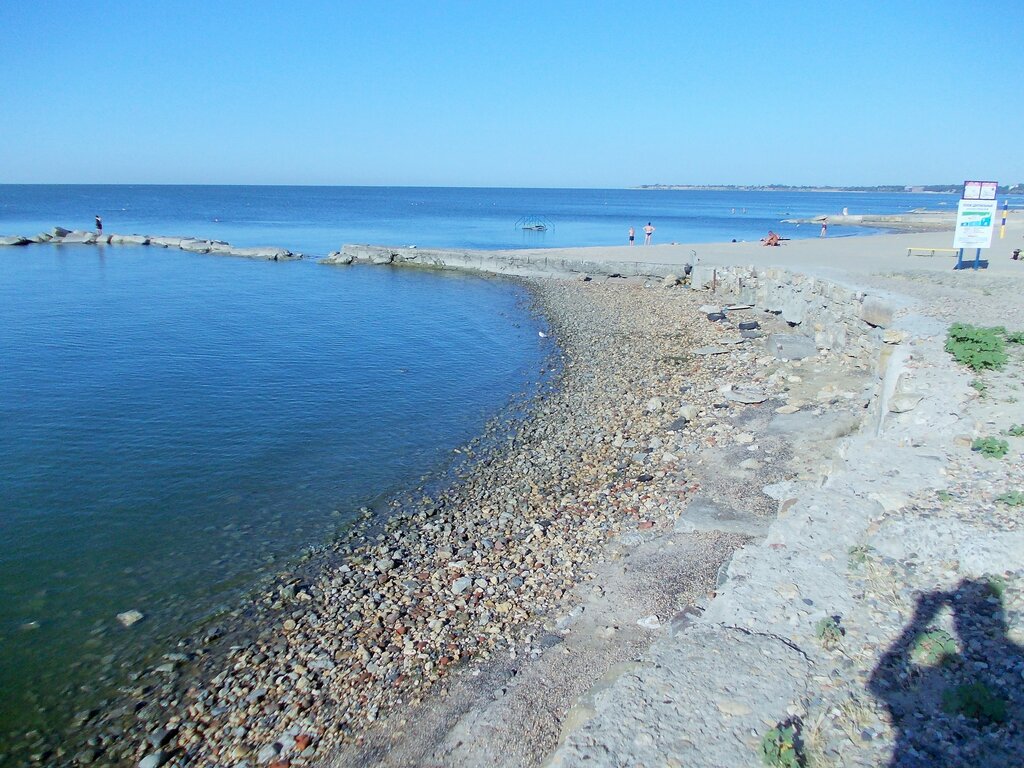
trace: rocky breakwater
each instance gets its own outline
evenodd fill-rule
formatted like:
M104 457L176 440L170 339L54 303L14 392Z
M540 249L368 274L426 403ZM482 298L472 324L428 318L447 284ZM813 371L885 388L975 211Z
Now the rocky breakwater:
M29 237L19 236L0 237L0 246L16 247L37 244L68 245L136 245L177 249L191 253L223 255L274 261L289 261L303 258L302 254L275 247L238 247L222 241L185 237L106 233L78 230L68 230L61 227L55 227L49 231Z
M343 265L362 264L480 272L520 276L573 277L580 279L597 276L666 278L683 274L686 268L682 265L674 265L619 261L600 261L532 253L454 250L421 249L414 246L398 247L361 245L344 245L340 250L331 253L319 263L327 265Z
M750 388L780 389L786 382L768 363L777 359L760 338L744 337L733 323L709 320L699 309L701 297L675 284L614 280L585 282L536 282L534 293L562 350L559 386L543 389L529 406L529 418L511 427L497 425L458 481L439 492L416 494L391 506L380 525L316 554L199 637L185 640L124 688L124 696L95 711L85 712L60 749L34 746L41 764L107 763L129 765L304 765L318 763L335 745L359 741L374 723L449 685L453 672L468 670L473 659L529 657L542 650L542 621L565 612L571 591L594 575L590 566L620 534L651 535L672 529L695 484L687 466L703 445L724 442L754 459L750 438L739 424L724 423L721 415L755 407L769 396ZM715 570L739 540L735 534L702 533L706 558L697 592L713 588ZM722 355L705 352L720 345L733 351Z
M701 618L684 632L664 634L633 671L599 694L594 718L567 737L552 766L672 765L677 766L801 765L828 766L1018 766L1024 746L1024 540L1019 510L1024 502L1024 407L1019 400L1019 381L1024 369L1024 347L1009 344L1005 369L975 373L957 364L944 348L949 321L901 309L892 314L878 358L879 377L860 429L842 439L837 452L822 456L814 443L801 449L809 472L763 489L778 501L778 515L765 540L742 549L732 558L724 584ZM1008 314L967 304L948 294L958 320ZM1004 288L1001 299L1019 316L1020 295ZM929 299L934 302L937 286L929 284Z

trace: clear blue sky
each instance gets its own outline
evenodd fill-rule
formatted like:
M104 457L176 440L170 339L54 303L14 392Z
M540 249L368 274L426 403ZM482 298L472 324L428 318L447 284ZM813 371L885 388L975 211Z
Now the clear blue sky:
M118 2L5 0L0 10L0 182L213 183L620 187L649 183L826 184L943 183L978 177L1013 183L1024 181L1024 88L1024 12L1017 2L969 3L958 0L883 3L761 2L574 3L231 1Z

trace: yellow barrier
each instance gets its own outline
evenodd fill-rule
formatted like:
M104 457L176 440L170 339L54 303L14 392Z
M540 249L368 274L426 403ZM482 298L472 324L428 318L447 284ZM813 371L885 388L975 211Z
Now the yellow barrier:
M912 252L919 251L922 256L928 255L933 257L941 253L946 253L954 255L958 252L958 249L948 248L907 248L907 256L915 255Z

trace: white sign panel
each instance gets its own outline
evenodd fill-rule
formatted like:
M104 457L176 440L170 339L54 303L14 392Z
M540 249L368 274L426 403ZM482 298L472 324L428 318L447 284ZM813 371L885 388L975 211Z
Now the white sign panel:
M992 239L997 211L997 200L959 200L953 248L990 248Z

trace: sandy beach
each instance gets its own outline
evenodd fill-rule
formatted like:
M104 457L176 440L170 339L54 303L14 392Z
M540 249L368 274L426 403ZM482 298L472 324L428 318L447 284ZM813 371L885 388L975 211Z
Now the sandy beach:
M828 716L835 702L821 691L864 690L874 665L909 619L919 590L953 586L971 570L963 561L936 574L900 571L883 619L871 614L870 586L856 590L773 558L793 543L777 532L798 514L805 533L835 524L800 507L808 488L821 487L859 449L884 454L931 431L951 463L976 460L958 440L985 427L935 418L993 404L970 399L969 377L940 351L944 330L953 319L1024 330L1024 263L1009 260L1023 229L1014 223L988 253L989 270L952 272L950 256L907 256L907 248L948 248L950 232L789 241L776 249L748 243L573 249L533 254L546 258L676 265L723 268L722 291L743 286L731 268L754 264L763 290L771 278L838 304L877 298L891 310L887 323L862 324L840 349L821 348L813 314L792 323L785 309L759 307L740 296L646 278L538 279L529 284L559 352L552 385L527 406L525 420L500 425L463 451L472 459L457 482L437 493L413 493L367 519L350 539L318 552L201 636L184 640L103 710L85 714L60 748L36 744L37 764L200 765L511 765L643 764L661 754L669 764L754 765L766 720L816 722L822 764L875 764L894 748L898 723L864 703L848 747L844 720ZM1009 488L1022 456L1016 442L1005 462L948 475L946 515ZM907 410L889 411L896 392L891 358L903 373L935 368L949 386L927 390ZM842 643L812 651L807 637L832 604L860 601L867 607L847 610ZM1011 375L990 381L999 425L1024 422ZM862 530L882 524L870 514L916 515L922 500L910 492L873 501ZM743 677L753 660L763 663L761 686L777 686L752 705L743 692L763 690ZM674 656L710 676L700 680L660 673ZM1008 602L1020 597L1019 567L1000 569ZM975 514L997 548L1005 518ZM817 562L837 579L847 578L845 557ZM893 444L851 445L860 434L882 439L888 423ZM852 665L831 677L838 646ZM721 648L719 661L695 661L708 646ZM828 550L810 535L806 557ZM877 562L896 574L897 554ZM716 316L725 305L755 305ZM786 657L790 645L801 651L798 663ZM854 497L876 492L855 484ZM859 632L853 616L875 629Z

